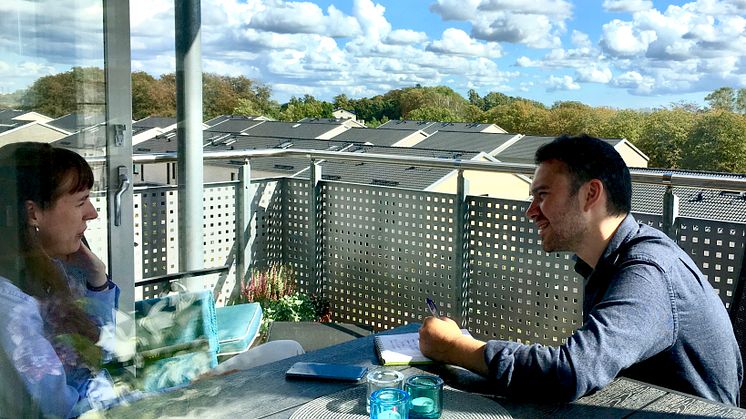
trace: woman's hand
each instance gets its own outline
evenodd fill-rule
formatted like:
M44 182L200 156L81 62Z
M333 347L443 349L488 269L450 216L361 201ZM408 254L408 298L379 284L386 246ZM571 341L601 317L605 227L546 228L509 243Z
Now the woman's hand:
M98 288L102 286L107 282L106 271L106 266L85 244L81 243L80 247L76 252L66 256L63 262L68 265L79 269L85 273L87 283L94 288Z

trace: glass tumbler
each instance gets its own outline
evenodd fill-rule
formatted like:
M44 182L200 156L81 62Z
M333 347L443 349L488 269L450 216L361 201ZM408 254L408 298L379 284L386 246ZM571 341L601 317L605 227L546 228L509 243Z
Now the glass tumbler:
M376 391L385 388L391 388L402 389L404 379L404 375L398 371L394 370L378 369L369 372L366 377L367 378L366 411L370 414L370 396Z
M443 387L444 382L440 377L429 375L416 375L410 377L406 380L404 388L410 397L410 406L409 417L415 419L435 419L440 418L442 411Z
M390 388L386 388L374 391L370 397L370 419L407 419L409 417L409 395L404 391L400 389Z

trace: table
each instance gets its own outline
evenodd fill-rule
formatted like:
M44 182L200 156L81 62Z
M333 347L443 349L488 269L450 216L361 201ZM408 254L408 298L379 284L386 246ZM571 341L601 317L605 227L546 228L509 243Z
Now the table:
M350 388L356 384L333 382L286 380L284 373L295 361L350 363L372 367L378 365L373 343L373 336L367 336L306 354L229 375L202 380L182 389L144 399L127 406L120 406L104 413L107 417L136 419L186 416L217 418L260 418L287 419L302 405L317 398ZM618 378L603 390L570 404L539 404L513 401L501 398L495 399L515 417L621 418L630 416L635 418L658 417L664 414L683 414L693 416L735 417L746 418L746 410L731 407L625 378ZM480 389L486 382L483 378L462 369L450 366L434 365L416 367L398 367L406 376L425 371L438 373L452 387L470 390ZM400 333L416 331L420 324L410 324L384 333Z
M279 321L274 321L269 325L268 337L268 341L289 339L299 342L306 352L310 352L369 335L373 332L358 325L342 323L301 322Z

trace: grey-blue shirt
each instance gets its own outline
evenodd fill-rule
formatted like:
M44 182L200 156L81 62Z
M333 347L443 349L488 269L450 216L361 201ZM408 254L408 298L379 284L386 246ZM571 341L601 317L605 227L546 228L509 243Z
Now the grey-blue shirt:
M583 325L559 347L547 347L539 344L527 345L514 342L494 340L488 342L485 349L485 358L498 393L514 397L558 401L571 401L602 388L621 375L724 403L737 405L743 374L742 360L728 315L718 295L691 259L680 247L661 232L649 226L639 224L629 214L620 225L595 268L578 259L575 268L585 279L583 314Z

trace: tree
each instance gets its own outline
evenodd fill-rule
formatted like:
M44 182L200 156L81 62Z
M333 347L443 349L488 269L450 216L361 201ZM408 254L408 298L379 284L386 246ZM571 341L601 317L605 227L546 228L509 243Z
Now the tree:
M734 89L729 87L721 87L712 92L705 97L705 101L709 104L711 109L716 110L724 110L732 112L734 111L736 96Z
M618 110L607 108L594 108L593 110L599 117L602 122L597 128L590 131L591 135L603 138L623 138L635 144L640 140L645 120L645 114L639 111L626 109Z
M292 97L288 103L282 105L279 115L279 119L285 121L297 121L306 117L317 118L332 118L333 105L328 102L318 100L310 95L304 95L303 98Z
M175 89L171 89L168 83L157 79L146 73L141 71L132 73L132 114L134 120L139 120L149 116L157 116L172 117L176 115L176 106Z
M443 122L454 122L462 120L453 110L436 106L426 105L413 110L406 115L405 116L406 119L415 120L436 121Z
M77 111L79 104L104 104L105 89L103 69L93 67L73 67L70 71L42 77L36 80L26 91L21 101L21 108L36 111L45 115L56 118Z
M349 110L353 109L352 103L346 94L342 94L335 96L333 99L333 104L336 110L338 108L341 109Z
M722 110L714 110L704 114L695 124L686 141L683 162L683 166L689 169L719 171L741 173L746 172L746 120L743 116Z
M741 114L746 114L746 88L740 88L742 89L738 89L737 96L735 102L735 111Z
M549 114L545 108L536 106L531 101L515 100L516 101L505 102L492 108L485 112L485 121L489 123L494 123L509 132L526 134L531 135L552 135L546 131Z
M683 167L683 160L688 136L694 125L698 116L684 107L675 107L671 108L664 108L656 110L647 115L642 126L639 140L634 144L650 158L648 166L653 167L678 169Z

